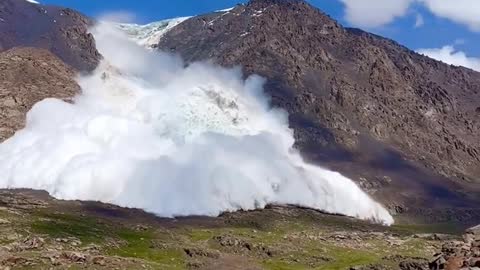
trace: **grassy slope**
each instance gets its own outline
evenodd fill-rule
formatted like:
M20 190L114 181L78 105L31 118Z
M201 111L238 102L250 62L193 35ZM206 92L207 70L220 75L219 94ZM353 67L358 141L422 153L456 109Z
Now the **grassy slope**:
M412 237L415 233L435 230L435 227L428 227L400 225L387 228L357 221L347 218L322 214L311 210L292 208L276 208L259 211L227 214L217 219L194 218L174 220L161 220L135 210L139 217L131 216L105 215L103 211L85 211L80 204L70 204L55 205L50 202L50 206L28 209L21 209L9 206L0 208L0 218L9 221L0 225L0 245L7 247L22 241L27 237L42 237L46 243L41 247L0 255L4 265L9 256L28 257L33 263L33 269L55 267L104 268L136 269L140 266L147 269L178 269L195 268L206 269L210 267L234 269L347 269L354 266L381 264L385 267L398 268L398 258L417 257L429 259L441 242ZM45 250L62 252L69 251L79 252L89 257L98 256L105 257L106 264L96 264L88 260L84 263L64 261L59 265L52 265L52 261L45 258ZM73 246L57 239L78 239L80 244ZM32 266L19 264L13 268L28 269ZM94 253L88 250L90 246L95 246ZM235 264L240 268L227 268ZM66 206L72 208L64 212ZM125 213L130 210L117 210Z

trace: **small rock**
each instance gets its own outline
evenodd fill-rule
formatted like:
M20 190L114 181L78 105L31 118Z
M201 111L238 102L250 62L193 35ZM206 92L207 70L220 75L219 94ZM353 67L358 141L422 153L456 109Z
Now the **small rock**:
M85 263L87 260L87 256L84 254L76 252L66 252L62 253L62 255L63 258L68 260L72 262L79 263Z
M106 262L105 257L101 256L97 256L92 259L93 264L99 265L102 266L106 266Z
M467 235L468 234L472 234L476 236L480 236L480 225L478 225L473 227L472 227L466 230Z
M10 224L11 222L5 219L0 218L0 225Z

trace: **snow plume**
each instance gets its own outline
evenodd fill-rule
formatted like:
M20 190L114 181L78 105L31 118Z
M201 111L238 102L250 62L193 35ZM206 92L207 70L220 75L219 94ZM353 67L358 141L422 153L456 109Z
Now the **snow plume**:
M28 114L26 127L0 146L0 188L28 188L48 190L55 198L66 199L95 200L130 207L141 208L164 217L195 215L215 216L225 211L246 210L262 208L271 203L297 205L389 224L394 221L385 209L360 190L352 181L338 173L305 163L297 151L292 148L294 138L288 126L286 113L269 107L269 102L262 92L263 78L252 76L243 81L240 69L226 69L207 63L195 63L186 67L181 59L171 55L144 49L103 23L93 31L98 47L105 58L94 74L77 79L83 91L71 104L55 99L47 99L36 104Z

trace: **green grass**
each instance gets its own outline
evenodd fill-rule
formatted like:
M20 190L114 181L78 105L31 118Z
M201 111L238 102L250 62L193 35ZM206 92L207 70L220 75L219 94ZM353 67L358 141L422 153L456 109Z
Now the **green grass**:
M275 259L271 259L263 262L263 266L265 269L274 270L295 270L308 269L308 267L304 265L299 263L295 263L287 262L281 260Z
M373 239L365 240L368 248L345 248L342 244L302 238L290 238L286 241L284 236L304 232L309 235L329 235L331 232L344 229L348 232L351 226L363 226L363 224L355 225L346 222L342 225L339 218L334 217L325 221L316 223L308 216L301 219L292 218L288 220L269 220L270 227L252 226L246 221L232 225L227 225L223 227L207 228L186 227L161 231L163 229L140 231L120 226L113 226L109 222L71 214L65 214L38 212L33 218L27 221L34 233L49 235L54 238L75 237L81 240L84 245L91 243L98 244L107 255L138 259L155 268L162 269L185 269L189 259L183 251L183 247L195 247L228 253L233 251L221 246L212 238L226 234L250 243L268 247L273 251L274 256L270 257L256 251L246 251L245 255L266 269L277 270L290 270L309 269L326 270L347 269L353 266L359 266L382 263L385 256L398 254L406 256L419 257L428 256L425 246L427 240L421 239L411 239L400 246L391 246L384 240ZM386 230L407 236L423 232L438 232L441 228L445 231L452 231L448 226L396 225Z
M394 231L405 234L431 233L439 233L457 235L461 235L465 231L454 224L450 223L439 223L437 224L402 224L394 225L390 228Z
M34 232L41 234L45 234L55 238L70 237L75 237L79 239L84 243L98 243L104 241L105 237L111 235L107 226L100 224L94 219L85 217L81 217L65 214L42 214L32 222L31 227Z
M295 252L290 258L274 258L263 261L263 268L271 270L293 270L306 269L329 270L341 270L348 269L353 266L358 266L367 265L380 262L381 260L381 256L372 252L365 251L345 248L341 248L332 246L328 246L325 250L325 252L314 252L313 249L308 252L302 253ZM316 256L323 256L331 259L323 262L322 261L316 262L313 267L307 262L314 260Z
M125 244L120 247L111 249L107 252L111 255L136 258L156 263L162 265L162 269L185 269L185 256L183 251L178 248L173 248L159 249L152 246L152 241L157 239L155 234L151 231L135 231L127 229L122 229L116 232L116 233L121 240L125 241Z
M202 229L189 229L187 233L191 241L196 242L201 242L210 240L215 234L212 230Z

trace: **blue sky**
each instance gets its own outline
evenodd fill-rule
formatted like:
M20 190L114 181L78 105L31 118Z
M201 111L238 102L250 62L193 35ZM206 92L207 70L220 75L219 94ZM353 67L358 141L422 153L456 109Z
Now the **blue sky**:
M480 23L473 18L472 22L458 19L462 12L469 12L469 9L478 9L478 15L480 19L480 0L461 0L457 2L475 2L475 6L457 7L445 7L454 10L458 9L457 13L446 14L439 1L454 3L452 0L310 0L309 2L324 11L344 25L358 27L383 36L389 37L410 48L416 50L421 48L436 49L432 54L440 52L439 49L447 45L454 46L454 53L465 53L468 60L479 60L474 57L480 57L480 29L473 31L471 25L475 23ZM97 17L103 14L113 12L127 12L135 15L136 22L142 23L174 17L194 15L231 7L238 3L247 2L239 0L116 0L41 0L41 3L59 5L74 8L90 16ZM389 14L389 12L396 15L392 15L387 23L380 23L376 20L372 21L376 14ZM348 7L353 15L349 17L347 13ZM363 3L364 7L357 4ZM427 5L426 2L433 2Z

